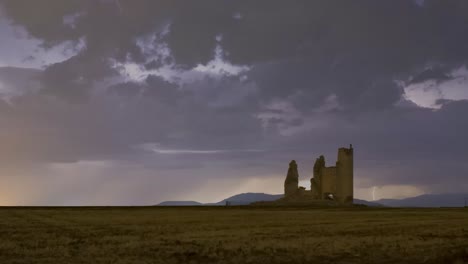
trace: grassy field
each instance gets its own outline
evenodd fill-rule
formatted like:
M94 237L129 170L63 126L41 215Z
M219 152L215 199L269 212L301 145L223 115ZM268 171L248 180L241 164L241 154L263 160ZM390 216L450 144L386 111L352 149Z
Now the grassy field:
M0 263L195 263L461 263L468 262L468 209L370 209L363 208L331 209L291 208L191 207L178 208L150 207L125 208L121 207L97 208L0 208Z

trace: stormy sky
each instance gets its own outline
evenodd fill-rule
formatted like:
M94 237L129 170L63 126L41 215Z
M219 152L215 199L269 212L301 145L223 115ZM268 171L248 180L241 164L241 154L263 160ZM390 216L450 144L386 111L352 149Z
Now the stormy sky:
M315 158L324 153L328 166L335 163L338 148L353 144L355 151L355 196L362 199L399 198L428 193L455 193L468 191L468 2L464 0L320 0L279 1L273 0L243 1L223 0L179 1L133 0L0 0L0 205L150 205L166 200L192 200L214 202L241 192L281 193L289 161L294 158L298 162L301 184L308 188Z

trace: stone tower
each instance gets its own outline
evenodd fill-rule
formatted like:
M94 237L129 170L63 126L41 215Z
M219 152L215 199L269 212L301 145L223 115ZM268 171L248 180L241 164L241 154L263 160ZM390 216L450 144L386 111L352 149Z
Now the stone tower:
M289 196L294 194L297 193L299 180L298 179L299 177L296 160L292 160L289 164L289 168L287 174L284 185L284 190L285 196Z
M336 166L326 167L325 159L322 155L316 160L314 166L313 177L311 180L311 196L315 199L323 200L325 199L334 200L341 203L353 203L353 149L351 144L349 148L342 148L338 149L338 156Z
M336 188L336 200L342 203L352 203L353 201L353 149L351 144L349 148L340 148L338 151L338 156L336 166L337 185Z
M284 184L284 191L285 197L294 197L294 199L303 201L312 200L329 200L334 201L340 204L352 204L354 195L353 190L353 148L351 144L349 148L339 148L337 157L336 166L326 166L325 157L321 156L317 158L314 165L313 176L311 180L311 191L306 191L304 187L298 187L299 175L296 161L292 160L289 164L288 172Z

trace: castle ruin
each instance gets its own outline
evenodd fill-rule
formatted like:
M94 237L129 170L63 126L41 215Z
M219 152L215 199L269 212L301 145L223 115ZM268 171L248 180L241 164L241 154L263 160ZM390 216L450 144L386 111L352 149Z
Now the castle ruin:
M292 160L289 165L287 176L284 184L285 198L295 197L297 199L326 200L331 200L345 204L351 204L353 201L353 149L351 144L349 148L339 148L336 166L326 167L324 155L317 158L314 165L313 174L313 178L311 178L311 190L306 192L305 188L298 185L299 181L299 177L296 160Z

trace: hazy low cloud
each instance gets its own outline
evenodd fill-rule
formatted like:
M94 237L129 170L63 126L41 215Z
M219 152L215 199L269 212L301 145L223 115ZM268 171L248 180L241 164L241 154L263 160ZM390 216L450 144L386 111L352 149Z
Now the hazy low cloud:
M215 150L195 149L173 149L161 147L159 144L144 144L144 145L140 147L145 150L160 154L212 154L231 153L238 152L236 153L249 152L261 152L265 150L255 149L219 149Z

